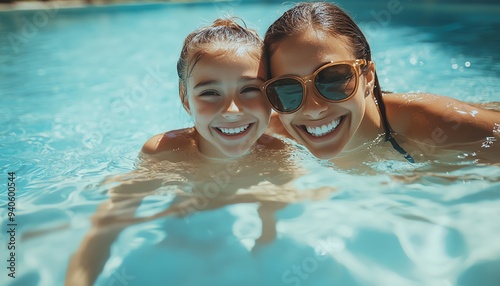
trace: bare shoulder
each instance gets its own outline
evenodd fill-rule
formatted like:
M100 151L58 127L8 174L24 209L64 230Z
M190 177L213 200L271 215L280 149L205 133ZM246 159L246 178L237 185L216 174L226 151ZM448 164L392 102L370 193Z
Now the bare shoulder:
M414 93L410 94L390 94L384 95L384 102L386 105L388 121L395 132L402 134L419 141L441 134L446 135L446 144L461 143L482 140L488 136L492 136L495 126L500 123L500 113L490 109L483 108L482 106L467 103L449 97L431 94L421 93Z
M409 116L414 113L426 111L431 112L434 110L444 108L449 102L449 100L456 101L454 99L442 96L432 94L422 93L408 93L402 94L390 93L388 94L384 94L383 99L387 109L388 114L394 114L400 116L406 114Z
M175 130L160 134L155 135L148 140L143 146L141 152L148 155L153 155L168 151L180 151L185 150L195 145L195 132L194 128L186 128L184 129Z

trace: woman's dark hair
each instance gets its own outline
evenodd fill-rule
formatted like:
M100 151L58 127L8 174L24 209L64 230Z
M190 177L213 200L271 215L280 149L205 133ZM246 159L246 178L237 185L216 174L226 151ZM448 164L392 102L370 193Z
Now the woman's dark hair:
M177 63L177 71L179 79L179 83L184 86L184 91L186 91L186 80L197 61L204 55L208 45L221 44L229 49L233 48L236 49L244 45L254 47L261 53L263 46L263 42L255 30L246 28L244 22L240 19L244 26L239 25L236 21L239 18L229 18L227 19L216 19L211 25L205 26L194 31L187 36L184 42L179 59ZM185 97L185 94L181 94L182 101Z
M311 28L317 31L322 31L333 36L340 36L348 40L353 54L355 55L356 59L364 59L371 62L371 52L370 47L364 35L357 25L347 13L337 6L331 3L321 2L312 2L310 3L300 3L288 10L269 27L264 38L264 47L267 58L268 73L270 73L270 60L271 56L275 51L277 46L281 41L294 36L299 33ZM375 72L375 76L374 97L380 104L382 93L377 76Z

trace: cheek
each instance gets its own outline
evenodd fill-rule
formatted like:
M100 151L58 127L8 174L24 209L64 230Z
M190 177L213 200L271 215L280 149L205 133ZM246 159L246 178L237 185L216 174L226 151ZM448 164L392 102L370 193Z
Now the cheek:
M204 102L196 102L192 101L194 102L190 102L191 112L191 116L196 118L197 117L205 117L210 116L216 112L217 110L216 106L212 104L208 104Z
M284 126L290 126L292 125L291 121L292 123L294 116L293 114L280 114L278 115L280 120Z
M365 109L366 105L366 98L364 94L364 90L360 92L359 91L355 98L356 100L355 102L358 113L364 114Z
M362 117L364 116L365 106L365 98L362 92L358 92L355 96L346 102L340 103L341 104L343 108L348 109L354 117L354 121L361 121Z
M253 113L258 114L261 116L270 117L271 112L271 108L267 102L268 101L258 99L256 100L247 102L246 104L247 110L251 111Z

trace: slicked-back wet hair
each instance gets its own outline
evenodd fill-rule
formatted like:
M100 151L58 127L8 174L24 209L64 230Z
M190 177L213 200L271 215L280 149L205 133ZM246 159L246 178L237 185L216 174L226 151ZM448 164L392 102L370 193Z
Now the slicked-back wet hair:
M184 93L180 95L183 101L185 99L186 81L190 75L193 67L200 58L204 55L207 48L217 45L223 47L224 51L236 50L240 47L244 46L251 47L255 47L259 54L259 58L263 50L263 41L259 36L256 31L248 28L240 18L232 18L220 19L215 20L212 24L198 29L189 34L184 41L183 47L177 65L177 71L180 85L184 86ZM243 24L243 26L237 23L239 19Z

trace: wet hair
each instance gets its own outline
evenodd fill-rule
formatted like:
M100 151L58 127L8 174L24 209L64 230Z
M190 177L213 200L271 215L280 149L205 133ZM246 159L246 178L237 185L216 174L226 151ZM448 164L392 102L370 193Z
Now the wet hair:
M259 36L255 30L247 28L243 20L233 17L234 18L217 19L210 25L199 28L188 35L184 41L183 47L177 65L177 71L179 79L179 84L183 84L184 92L180 97L184 101L186 89L186 80L190 75L195 64L200 60L203 55L207 54L207 49L212 46L221 46L223 51L235 51L242 46L254 47L259 54L259 58L263 50L263 41ZM237 23L237 20L241 21L243 26Z
M317 31L321 31L333 36L340 36L347 40L350 48L356 59L364 59L371 62L371 52L370 47L364 35L360 29L350 16L339 7L331 3L321 2L313 2L309 3L300 3L288 10L269 27L264 38L265 52L267 56L267 66L269 67L271 55L275 52L278 44L282 41L306 30L312 28ZM376 100L380 103L382 94L376 73L375 78L374 95ZM270 75L270 70L268 67L268 75Z

